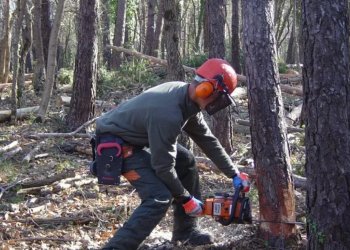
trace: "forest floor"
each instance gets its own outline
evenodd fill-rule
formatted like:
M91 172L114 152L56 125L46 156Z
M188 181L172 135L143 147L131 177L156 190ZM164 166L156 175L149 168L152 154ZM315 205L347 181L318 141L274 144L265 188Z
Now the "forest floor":
M100 249L108 240L123 224L140 202L136 192L123 177L120 187L107 187L98 185L96 180L89 172L88 167L91 160L89 138L65 138L61 137L40 139L34 139L29 136L39 132L65 132L63 109L59 107L50 111L48 118L44 123L33 123L33 117L18 122L14 125L9 122L2 123L0 127L0 149L13 142L18 142L19 152L10 157L5 153L0 154L0 249ZM214 234L216 244L200 247L187 246L171 243L172 215L172 208L167 215L144 242L140 249L270 249L266 241L259 239L257 233L259 224L223 226L210 217L201 217L200 222L201 228ZM209 196L217 192L232 192L231 180L225 177L216 170L199 163L199 168L203 197ZM235 159L241 159L240 164L248 163L252 156L249 149L245 150L250 143L249 134L236 133L233 138L236 149ZM305 214L305 199L303 190L296 190L297 211L297 220L303 218ZM298 226L299 240L294 243L278 249L305 249L305 228ZM251 200L253 218L259 218L257 192L253 185L252 191L248 195ZM24 157L38 145L40 149L29 162L24 161ZM0 106L4 109L9 106L9 98L2 94ZM37 98L27 95L27 106L38 105ZM302 159L302 150L292 150L294 159ZM298 149L297 140L290 140L291 149ZM73 150L77 145L86 150Z

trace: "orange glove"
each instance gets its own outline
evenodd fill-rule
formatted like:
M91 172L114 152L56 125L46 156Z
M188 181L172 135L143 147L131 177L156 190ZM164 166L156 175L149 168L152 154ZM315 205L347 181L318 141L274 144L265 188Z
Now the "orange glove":
M196 217L201 215L203 211L203 203L199 200L195 198L192 196L190 200L183 204L183 208L184 208L186 214L190 216Z

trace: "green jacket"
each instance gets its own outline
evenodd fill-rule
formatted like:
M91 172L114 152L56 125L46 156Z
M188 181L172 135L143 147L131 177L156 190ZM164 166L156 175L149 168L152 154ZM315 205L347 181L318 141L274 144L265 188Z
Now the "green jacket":
M151 158L152 166L158 176L167 186L174 197L187 193L179 180L174 168L175 164L177 138L183 129L190 137L217 166L228 178L239 172L217 139L210 131L197 104L190 100L188 93L189 84L182 82L168 82L149 89L141 94L121 104L116 108L101 116L96 122L96 134L109 133L117 135L130 144L149 147L151 152Z

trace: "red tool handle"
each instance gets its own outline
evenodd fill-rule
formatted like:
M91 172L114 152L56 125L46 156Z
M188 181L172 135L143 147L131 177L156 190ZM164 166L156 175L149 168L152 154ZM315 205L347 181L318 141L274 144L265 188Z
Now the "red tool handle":
M103 153L100 152L104 149L113 148L117 148L118 152L117 150L116 156L119 157L121 155L122 149L120 145L120 144L113 142L109 142L107 143L103 143L99 144L97 148L97 152L99 156Z

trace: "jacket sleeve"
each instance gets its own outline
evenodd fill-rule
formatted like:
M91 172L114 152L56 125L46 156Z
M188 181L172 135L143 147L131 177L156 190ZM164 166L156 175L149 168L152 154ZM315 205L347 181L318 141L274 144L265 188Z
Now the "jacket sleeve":
M148 128L148 132L149 144L151 152L151 160L152 166L158 176L168 188L174 197L180 197L186 195L188 195L188 191L184 187L179 179L175 170L176 153L176 143L177 137L181 130L181 126L175 121L167 121L167 118L165 118L160 121L153 120L149 121Z
M184 130L193 140L201 149L206 155L210 159L214 162L214 163L227 177L232 178L236 174L240 174L236 166L235 166L217 138L213 135L207 124L204 120L202 113L199 113L195 116L191 117L185 125Z

